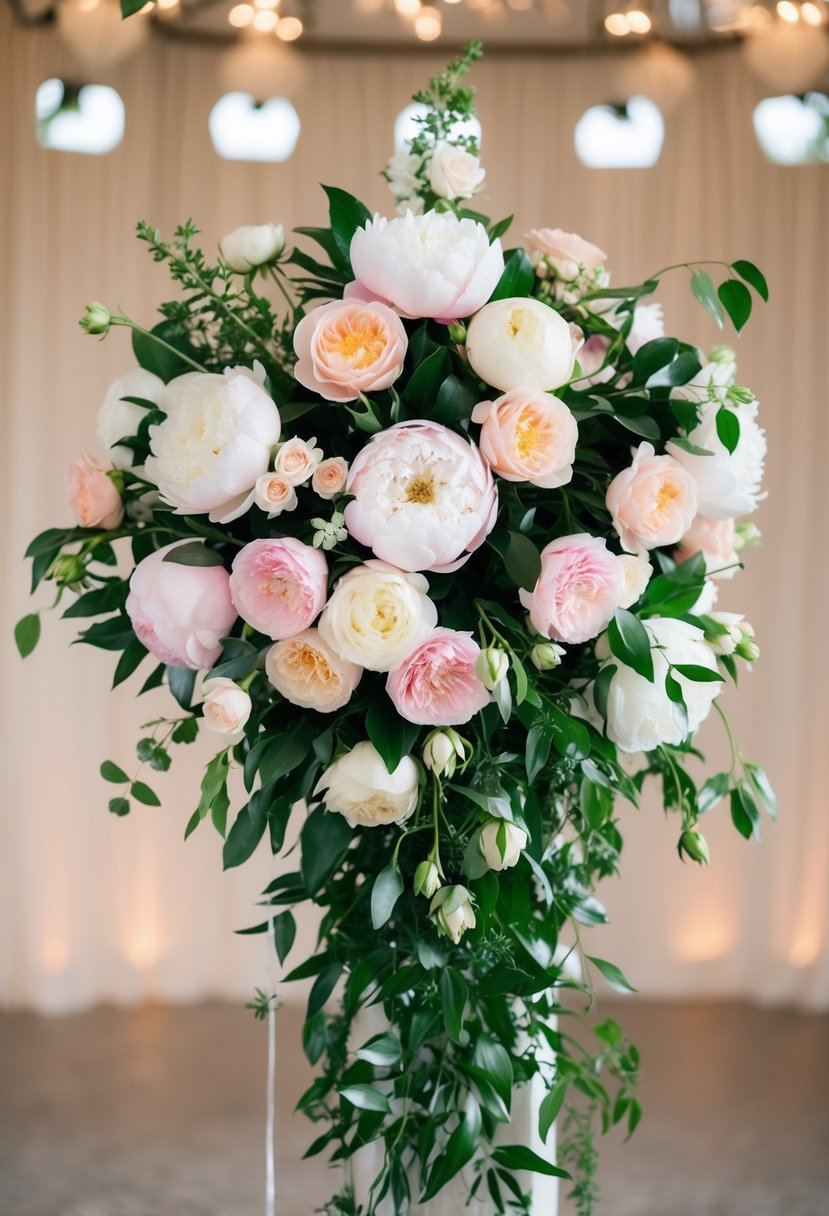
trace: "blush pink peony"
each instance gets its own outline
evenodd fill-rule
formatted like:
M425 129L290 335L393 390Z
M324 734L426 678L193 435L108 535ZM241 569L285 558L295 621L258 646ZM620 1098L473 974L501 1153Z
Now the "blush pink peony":
M446 572L457 568L482 543L493 526L497 515L497 493L491 472L475 446L448 428L428 421L402 422L374 436L352 462L346 489L355 498L344 508L348 533L382 559L402 570Z
M124 517L124 509L121 497L111 478L107 474L115 469L111 461L94 459L84 452L75 461L70 468L69 479L69 499L78 525L85 528L100 527L110 530L118 527Z
M321 551L290 537L257 539L245 546L234 559L230 579L230 590L233 602L240 616L257 630L274 640L293 637L308 628L323 608L327 594L327 562Z
M677 543L688 530L697 513L697 494L693 478L672 455L656 456L653 444L642 442L635 454L631 466L620 473L610 482L606 497L606 504L624 549L631 553Z
M709 576L718 579L731 579L739 568L739 557L735 548L736 527L733 519L713 520L698 514L691 526L682 539L681 544L675 555L678 562L682 562L701 552L705 558L706 571Z
M608 550L604 539L582 533L561 537L548 544L541 553L541 572L532 593L522 589L519 594L522 605L528 609L533 628L541 635L566 644L582 643L594 638L605 629L622 598L624 581L623 569L618 558Z
M491 700L490 695L475 672L475 662L481 650L470 634L437 627L390 673L387 682L387 692L400 716L413 723L435 726L456 726L467 722Z
M324 304L309 312L300 322L294 334L294 346L298 359L293 374L302 385L330 401L353 401L361 394L388 388L401 374L408 345L407 335L399 316L389 307L379 302L369 303L348 299Z
M531 483L541 488L556 488L567 484L572 478L572 468L578 436L577 424L569 408L556 397L534 389L515 389L491 402L480 402L473 410L472 421L481 424L480 451L492 470L505 480Z
M157 551L139 562L132 574L126 608L137 637L158 660L169 665L197 670L212 667L222 653L221 639L228 635L238 615L231 600L228 572L221 566L194 566L165 561L165 557L181 545L199 543L182 539Z

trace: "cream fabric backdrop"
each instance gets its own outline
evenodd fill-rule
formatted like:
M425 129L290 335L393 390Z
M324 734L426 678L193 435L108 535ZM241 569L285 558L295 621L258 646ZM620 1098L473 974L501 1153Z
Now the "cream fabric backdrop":
M128 690L109 696L110 659L87 648L68 648L71 629L49 617L39 650L22 665L9 642L13 622L29 608L21 553L34 531L66 519L65 468L81 445L93 445L95 410L110 379L131 363L126 336L115 332L102 346L82 337L75 322L86 299L101 298L145 320L168 289L165 277L130 235L136 218L147 217L167 232L188 214L197 217L210 248L221 233L243 222L317 223L325 217L319 181L340 183L382 210L390 205L377 171L390 151L393 118L439 58L314 56L313 85L297 103L304 127L295 156L284 166L223 163L208 143L207 114L217 95L214 51L152 43L116 79L128 111L123 146L103 159L39 151L34 142L32 114L35 86L64 66L51 31L20 33L0 5L0 161L4 170L0 232L2 427L2 654L3 825L0 852L0 1000L52 1010L77 1008L96 1000L243 995L266 976L262 940L233 937L232 931L255 918L254 900L274 869L265 850L241 871L221 875L219 839L206 828L181 843L205 750L177 754L171 774L159 782L164 810L139 809L124 822L109 817L97 764L106 756L128 764L139 723L154 715L158 702L135 703ZM759 514L766 545L748 556L748 569L722 596L722 606L744 610L757 627L764 658L732 703L743 748L767 767L782 797L782 822L766 828L761 846L737 838L721 806L706 826L714 857L709 870L681 866L674 852L676 828L655 805L623 812L628 840L621 877L603 890L614 924L590 934L591 951L616 959L644 994L739 995L811 1005L829 1004L829 845L826 656L827 401L825 387L825 303L829 266L829 170L770 167L755 148L750 113L760 94L730 51L700 59L700 84L689 104L669 122L662 162L652 171L588 171L572 151L573 125L588 104L603 100L608 65L601 59L496 58L477 69L491 214L517 213L516 234L537 223L577 230L609 250L616 282L638 280L655 268L689 257L750 257L766 269L774 295L738 344L742 378L761 395L770 443L767 504ZM704 348L720 338L679 275L662 292L670 330L694 337ZM703 735L713 757L725 754L717 721Z

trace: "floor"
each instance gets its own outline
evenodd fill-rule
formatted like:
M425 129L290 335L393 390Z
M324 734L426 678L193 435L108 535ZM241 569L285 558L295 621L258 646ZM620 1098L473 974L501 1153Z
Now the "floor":
M154 1007L128 1012L105 1009L63 1020L23 1014L0 1015L0 1216L262 1216L266 1030L248 1011L217 1003L188 1007ZM642 1050L645 1120L629 1145L608 1138L602 1154L603 1201L596 1216L829 1216L829 1018L729 1004L681 1005L629 1002L621 1014L626 1028ZM335 1178L318 1159L299 1161L310 1134L304 1121L289 1114L309 1075L298 1045L299 1016L288 1008L280 1013L278 1106L277 1216L309 1216L334 1190ZM606 1013L621 1016L616 1004L608 1001Z

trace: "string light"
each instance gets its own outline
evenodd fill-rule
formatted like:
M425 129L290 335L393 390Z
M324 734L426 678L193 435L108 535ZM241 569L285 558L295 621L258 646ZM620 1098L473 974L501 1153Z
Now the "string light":
M439 37L442 31L442 20L439 11L431 6L421 8L414 21L415 32L418 38L424 41L432 41Z
M252 24L254 28L261 32L271 32L276 29L279 18L274 10L260 9L254 15Z
M631 32L637 34L646 34L651 28L651 20L647 13L638 9L628 10L626 16L628 25Z
M818 5L810 0L801 5L800 14L804 21L808 24L814 26L820 26L823 22L823 15Z
M627 35L630 31L630 27L627 16L623 13L619 12L615 12L608 15L604 21L604 26L608 33L618 37Z
M799 19L800 14L797 5L790 0L778 0L776 7L777 14L783 20L789 23L796 23Z
M394 6L397 13L403 17L415 17L419 13L421 6L421 0L394 0Z
M247 26L252 22L254 15L254 10L252 5L248 3L241 3L234 6L230 11L228 18L230 24L237 28L243 28Z
M281 18L277 27L277 34L283 41L290 42L294 41L300 37L304 29L302 21L298 18L293 16L288 16Z

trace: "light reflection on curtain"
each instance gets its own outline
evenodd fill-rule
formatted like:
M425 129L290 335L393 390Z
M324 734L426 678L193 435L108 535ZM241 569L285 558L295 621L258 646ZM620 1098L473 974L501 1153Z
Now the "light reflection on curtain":
M21 553L34 531L68 518L64 500L65 469L80 445L94 446L94 414L105 387L131 361L123 332L96 346L75 325L85 300L101 298L145 320L168 289L164 276L130 235L141 216L168 232L187 215L196 217L209 248L224 231L246 222L318 223L325 218L319 180L343 185L380 210L390 206L377 172L391 149L393 119L436 58L316 56L312 87L296 102L304 125L295 157L280 167L222 162L210 148L206 118L217 95L214 51L154 43L121 70L115 82L128 107L126 141L103 159L40 151L34 141L32 111L36 86L63 66L52 32L12 30L5 6L0 9L0 162L4 169L0 215L2 437L2 726L3 832L0 850L0 1000L58 1010L98 1001L244 994L265 976L261 939L237 938L230 931L260 919L253 903L274 869L264 848L244 870L221 875L219 840L206 826L182 844L206 748L179 749L171 773L158 781L164 809L139 808L124 822L109 816L97 765L106 756L128 765L140 723L156 715L163 701L108 693L111 657L68 643L72 630L50 618L37 654L21 665L9 641L13 622L28 609ZM774 296L738 345L741 378L759 391L769 437L768 502L758 516L766 544L748 555L748 570L724 589L722 607L744 611L757 628L764 658L730 702L745 752L763 763L780 790L783 822L765 828L762 847L737 838L721 806L706 825L714 862L707 872L678 863L675 821L665 819L654 796L640 812L624 809L623 883L609 882L603 893L614 924L588 933L589 952L616 959L643 994L738 994L817 1005L829 1003L829 845L825 609L827 601L827 411L824 366L826 281L829 277L829 173L826 168L788 169L767 165L754 145L750 111L760 95L730 51L701 59L699 87L687 106L670 119L662 161L654 170L595 172L580 167L571 148L574 123L588 105L604 100L602 59L497 58L477 68L490 214L516 213L515 234L544 223L580 232L610 251L615 282L639 280L654 269L688 257L749 257L766 269ZM721 338L679 275L662 292L670 329L709 346ZM713 758L726 759L717 721L702 736Z

